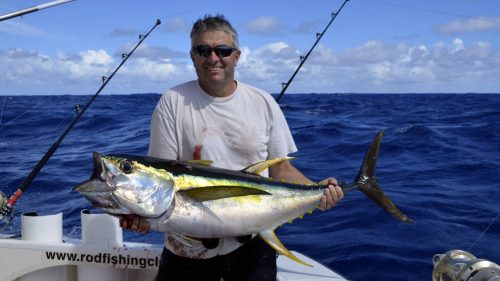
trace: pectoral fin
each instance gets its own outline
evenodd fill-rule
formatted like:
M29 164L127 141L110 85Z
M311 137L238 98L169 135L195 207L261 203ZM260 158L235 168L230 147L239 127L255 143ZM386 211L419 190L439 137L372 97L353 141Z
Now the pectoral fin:
M261 190L253 188L236 186L210 186L177 191L180 193L195 200L203 202L206 201L214 200L233 197L237 197L251 195L271 195L268 192Z
M259 234L264 241L279 253L301 264L312 267L311 265L303 261L297 257L292 253L280 242L278 238L274 232L274 230L268 229L260 232L259 233Z

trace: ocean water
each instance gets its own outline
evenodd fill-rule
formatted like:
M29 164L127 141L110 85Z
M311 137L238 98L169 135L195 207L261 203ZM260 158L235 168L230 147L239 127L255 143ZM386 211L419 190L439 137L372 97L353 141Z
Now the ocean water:
M377 179L383 190L416 223L408 224L395 220L358 191L349 192L337 207L325 212L318 211L279 228L277 234L288 248L299 251L321 262L352 280L432 280L432 256L456 249L466 250L478 257L500 263L500 95L466 94L290 94L283 96L281 104L299 149L294 164L314 181L333 176L344 182L354 180L365 152L377 132L385 129L377 167ZM19 213L31 211L47 214L63 212L66 236L79 237L80 210L92 208L83 197L70 189L89 177L92 170L92 152L147 154L150 115L160 96L156 94L99 96L61 145L15 206L16 214L10 226L2 231L14 233L19 232L20 221ZM89 96L0 96L0 190L9 195L13 193L76 114L73 108L75 104L85 104ZM142 235L126 231L125 239L144 242L162 243L162 233Z

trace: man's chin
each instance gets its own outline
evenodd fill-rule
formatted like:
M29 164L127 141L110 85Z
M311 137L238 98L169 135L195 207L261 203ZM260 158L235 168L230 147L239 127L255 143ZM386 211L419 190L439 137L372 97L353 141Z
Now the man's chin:
M220 73L210 73L209 75L205 76L205 77L204 81L208 84L213 85L223 85L225 82L225 76Z

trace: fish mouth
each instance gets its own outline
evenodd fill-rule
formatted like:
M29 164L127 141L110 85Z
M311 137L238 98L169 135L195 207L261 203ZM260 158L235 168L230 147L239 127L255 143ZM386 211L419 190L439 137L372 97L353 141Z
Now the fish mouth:
M89 179L74 187L73 190L81 194L95 207L109 213L119 215L131 213L129 211L120 206L114 197L113 192L115 189L107 183L106 175L110 172L104 161L104 156L94 151L93 156L93 171L91 176Z
M106 183L106 174L108 170L100 153L94 152L93 155L93 171L90 179L84 182L73 188L73 190L78 192L84 195L88 193L102 192L111 191L111 187Z
M102 156L98 153L97 152L93 152L93 164L94 162L93 168L93 172L90 178L91 179L97 179L105 181L105 176L104 172L108 170L107 169Z

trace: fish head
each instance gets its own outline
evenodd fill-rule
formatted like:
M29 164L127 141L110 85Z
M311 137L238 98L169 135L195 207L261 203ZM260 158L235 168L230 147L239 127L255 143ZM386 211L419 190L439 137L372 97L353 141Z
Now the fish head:
M140 157L128 156L118 156L101 154L94 152L93 158L94 166L93 172L90 179L75 187L74 190L82 194L92 203L94 207L101 209L105 212L117 215L134 214L146 217L158 217L165 213L173 204L175 191L174 187L175 185L172 174L163 169L159 169L141 161Z

